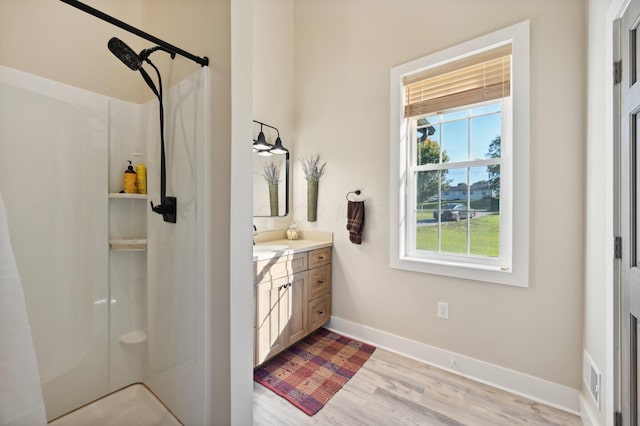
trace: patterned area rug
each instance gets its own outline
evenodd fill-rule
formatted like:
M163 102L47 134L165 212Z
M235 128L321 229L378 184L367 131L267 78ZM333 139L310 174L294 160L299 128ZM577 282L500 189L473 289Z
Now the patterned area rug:
M369 358L374 351L375 347L340 335L323 328L297 343L266 363L254 370L254 380L283 397L310 416L318 412L329 400L351 378Z

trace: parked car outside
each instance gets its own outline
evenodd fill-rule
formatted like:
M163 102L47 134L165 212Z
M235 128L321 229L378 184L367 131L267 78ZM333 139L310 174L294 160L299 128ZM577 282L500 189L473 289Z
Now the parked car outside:
M433 218L437 220L438 218L438 212L440 212L441 221L458 221L461 219L467 219L467 208L465 205L458 203L450 203L442 206L442 210L437 210L433 212ZM469 210L469 217L472 218L476 216L476 212L472 210Z

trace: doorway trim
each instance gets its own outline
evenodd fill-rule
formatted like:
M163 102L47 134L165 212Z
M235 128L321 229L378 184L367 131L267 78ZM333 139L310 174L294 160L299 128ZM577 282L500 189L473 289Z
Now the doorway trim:
M607 172L605 177L607 189L611 189L611 196L607 195L605 206L607 206L605 215L607 228L610 232L609 245L607 251L607 275L611 279L605 283L606 287L605 314L606 360L605 379L604 406L605 424L613 426L615 413L621 411L620 391L621 387L620 362L620 261L614 258L614 237L621 235L620 215L621 205L620 193L621 189L620 179L621 168L620 147L620 84L614 84L613 77L613 72L605 73L606 101L605 133L607 137L606 151ZM607 15L606 28L607 39L605 45L606 49L605 64L610 66L612 70L614 62L620 60L620 20L631 0L611 0Z

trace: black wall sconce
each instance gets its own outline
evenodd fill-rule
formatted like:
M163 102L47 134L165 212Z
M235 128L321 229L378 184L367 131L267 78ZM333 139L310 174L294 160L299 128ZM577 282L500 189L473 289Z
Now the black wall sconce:
M253 151L262 156L270 156L274 154L285 154L289 152L283 145L279 134L279 130L272 126L262 122L255 120L252 121L255 123L260 124L260 131L256 140L253 141ZM263 130L263 126L273 129L277 132L277 136L274 144L269 144L266 139Z

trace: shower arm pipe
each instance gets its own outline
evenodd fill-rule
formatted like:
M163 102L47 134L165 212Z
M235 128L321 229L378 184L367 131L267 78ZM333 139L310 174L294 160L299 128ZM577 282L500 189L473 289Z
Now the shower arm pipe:
M274 129L277 133L277 137L281 137L279 135L279 131L276 127L266 124L266 123L255 120L253 120L253 122L269 128Z
M206 57L199 57L179 48L164 41L152 35L130 25L81 2L77 0L60 0L60 1L83 11L136 35L160 46L169 51L189 59L197 63L202 66L209 66L209 59Z
M164 221L170 223L176 223L177 219L177 198L166 196L166 157L164 133L164 115L163 98L161 74L158 68L147 58L144 60L156 71L158 80L158 92L156 95L158 99L159 105L160 139L161 137L160 193L161 204L155 206L151 200L150 204L152 211L162 215Z
M148 59L145 61L156 71L158 80L159 93L156 94L159 104L160 137L161 141L161 171L160 194L161 204L164 204L166 197L166 156L164 134L164 117L163 98L161 74L158 68ZM151 205L153 209L153 204L151 204Z

